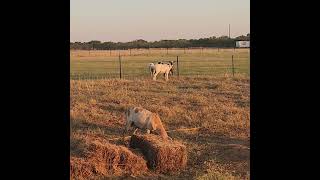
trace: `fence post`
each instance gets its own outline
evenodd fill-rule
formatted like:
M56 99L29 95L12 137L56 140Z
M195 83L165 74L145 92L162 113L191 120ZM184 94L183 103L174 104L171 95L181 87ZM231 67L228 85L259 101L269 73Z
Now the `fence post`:
M233 78L234 76L234 67L233 54L232 56L232 66Z
M121 58L120 53L119 55L119 65L120 69L119 73L120 75L120 79L122 79L122 71Z
M177 55L177 61L176 59L177 67L177 74L179 78L179 60Z

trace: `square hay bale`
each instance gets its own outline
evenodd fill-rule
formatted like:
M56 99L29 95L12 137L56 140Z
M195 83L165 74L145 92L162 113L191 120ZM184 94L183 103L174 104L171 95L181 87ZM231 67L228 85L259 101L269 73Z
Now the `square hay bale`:
M176 141L164 140L160 137L152 134L145 135L134 135L131 137L130 146L133 148L139 148L145 156L147 160L147 165L152 169L159 173L168 173L177 172L185 168L187 161L187 153L186 146L181 143Z
M105 177L111 175L142 175L148 171L146 160L142 157L135 154L131 152L128 148L107 143L93 142L95 143L90 144L86 151L84 158L71 157L70 162L70 175L71 179L90 179L100 177Z

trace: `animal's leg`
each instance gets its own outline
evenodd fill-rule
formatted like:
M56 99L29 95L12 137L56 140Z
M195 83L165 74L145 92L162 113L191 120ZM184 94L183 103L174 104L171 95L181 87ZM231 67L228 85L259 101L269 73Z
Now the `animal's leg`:
M155 73L155 71L152 67L150 70L150 74L152 78Z
M155 72L153 75L153 80L156 80L156 76L160 73L159 72Z
M166 72L165 75L165 80L168 81L168 76L169 72Z
M132 133L135 134L138 129L139 128L135 128L134 132Z
M127 122L123 132L123 143L125 141L125 137L124 137L126 132L128 131L131 125L131 124L128 120Z

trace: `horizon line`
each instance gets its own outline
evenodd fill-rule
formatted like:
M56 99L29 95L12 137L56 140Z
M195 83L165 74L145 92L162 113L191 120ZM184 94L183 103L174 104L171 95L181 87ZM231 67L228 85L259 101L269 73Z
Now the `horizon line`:
M70 43L80 42L86 43L94 41L106 42L119 43L126 43L135 41L139 40L143 40L149 42L164 41L169 40L167 41L176 40L192 40L196 39L196 40L209 38L212 37L217 37L215 38L224 37L228 37L229 39L229 36L227 35L222 35L220 36L213 36L207 37L197 38L183 39L185 38L173 39L163 39L151 41L148 41L141 38L140 39L136 39L129 41L104 41L98 40L82 41L74 41L72 42L70 39ZM232 39L242 36L248 36L246 35L251 33L250 32L236 37L230 37L231 40Z

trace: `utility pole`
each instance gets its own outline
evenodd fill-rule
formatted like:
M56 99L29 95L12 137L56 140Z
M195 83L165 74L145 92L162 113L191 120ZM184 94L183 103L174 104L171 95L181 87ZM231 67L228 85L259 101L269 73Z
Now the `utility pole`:
M230 38L230 23L229 25L229 40Z

